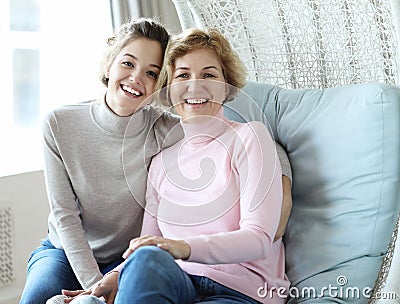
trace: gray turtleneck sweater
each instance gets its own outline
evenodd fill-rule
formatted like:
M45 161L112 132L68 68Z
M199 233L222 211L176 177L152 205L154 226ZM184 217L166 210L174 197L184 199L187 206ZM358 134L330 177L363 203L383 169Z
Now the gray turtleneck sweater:
M103 277L96 263L106 263L120 258L132 239L140 235L143 216L143 207L146 188L147 170L152 157L163 148L172 145L184 136L180 128L173 128L179 121L179 117L167 112L158 110L151 106L147 106L128 117L121 117L114 114L102 99L79 104L64 106L52 112L46 117L43 127L46 183L51 210L48 222L49 228L48 237L55 247L64 249L72 268L83 288L88 288ZM278 145L278 153L282 166L284 175L291 176L289 161L283 149ZM163 142L171 128L177 133L167 137L169 142Z
M83 288L87 288L103 277L96 263L106 263L121 258L131 239L140 235L146 186L147 171L151 158L160 151L166 133L179 122L179 118L167 112L162 112L148 105L129 117L119 117L110 110L104 101L95 101L61 107L48 115L43 126L46 183L51 210L49 217L49 230L48 237L55 247L63 248L77 277ZM168 137L175 141L180 140L180 136ZM173 143L163 143L167 146Z

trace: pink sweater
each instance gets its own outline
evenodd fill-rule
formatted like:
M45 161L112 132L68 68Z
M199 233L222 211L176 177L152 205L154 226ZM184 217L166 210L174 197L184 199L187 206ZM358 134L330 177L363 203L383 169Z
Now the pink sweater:
M173 239L181 239L187 241L191 248L191 255L187 261L177 261L183 270L192 275L205 276L262 302L269 303L285 303L285 299L275 292L281 287L280 294L288 289L289 282L285 274L284 246L281 239L273 243L280 217L282 197L281 169L272 138L263 124L259 122L245 124L228 121L221 113L206 123L191 124L182 122L185 133L185 138L173 146L164 150L153 159L150 167L146 197L147 203L141 235L151 234Z

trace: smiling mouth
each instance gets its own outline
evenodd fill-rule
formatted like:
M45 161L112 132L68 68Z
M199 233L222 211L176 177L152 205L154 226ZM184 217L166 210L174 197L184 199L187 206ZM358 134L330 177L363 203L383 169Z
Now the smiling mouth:
M209 99L197 98L195 99L184 99L185 103L192 105L198 105L206 103L210 100Z
M137 97L141 96L144 94L130 87L125 85L121 85L122 90L128 93Z

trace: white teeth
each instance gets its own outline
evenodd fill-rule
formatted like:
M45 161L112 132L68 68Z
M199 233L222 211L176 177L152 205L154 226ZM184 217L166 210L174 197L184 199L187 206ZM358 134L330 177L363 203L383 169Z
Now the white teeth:
M185 102L189 104L200 104L204 103L208 101L208 99L186 99Z
M130 87L124 85L123 87L122 85L123 90L127 91L128 92L137 96L143 95L141 93L137 91Z

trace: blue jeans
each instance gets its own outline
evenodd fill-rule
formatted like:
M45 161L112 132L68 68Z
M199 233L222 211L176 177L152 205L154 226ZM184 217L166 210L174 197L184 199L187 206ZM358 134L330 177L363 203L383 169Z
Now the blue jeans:
M37 249L33 251L29 259L27 269L27 277L22 295L19 304L45 304L47 300L55 295L61 294L61 289L73 290L82 289L82 288L73 271L65 254L64 250L55 248L49 240L45 239ZM104 274L105 273L112 269L122 261L122 259L108 264L99 264L100 271Z
M130 255L119 277L119 287L115 302L117 304L145 303L158 304L172 303L177 304L202 303L229 303L233 304L242 303L254 304L259 302L241 293L226 287L206 277L189 275L180 268L171 255L167 252L154 246L149 246L140 248ZM86 296L72 302L75 304L99 304L104 302L94 297Z

